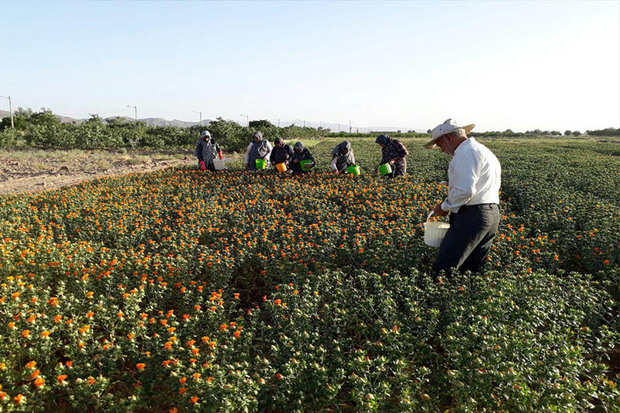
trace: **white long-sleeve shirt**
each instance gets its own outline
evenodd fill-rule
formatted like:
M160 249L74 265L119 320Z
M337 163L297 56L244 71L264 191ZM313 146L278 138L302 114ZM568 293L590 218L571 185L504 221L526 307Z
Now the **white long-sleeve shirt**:
M462 206L492 203L499 204L499 192L501 184L501 166L497 158L489 149L472 138L468 138L458 146L450 163L448 172L449 180L449 189L448 196L441 205L442 210L457 213Z

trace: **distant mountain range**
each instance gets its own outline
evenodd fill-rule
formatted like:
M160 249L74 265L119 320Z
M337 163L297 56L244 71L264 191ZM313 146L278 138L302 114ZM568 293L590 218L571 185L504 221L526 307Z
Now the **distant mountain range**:
M285 127L290 125L303 126L314 128L319 128L330 129L331 132L349 132L349 128L353 132L361 132L365 133L372 132L394 132L399 131L406 132L412 130L419 132L425 132L425 130L419 128L401 127L388 127L382 126L360 127L355 125L343 124L333 123L311 122L298 119L292 121L271 121L277 126ZM137 120L144 122L149 126L167 126L185 128L200 125L207 126L212 120L208 119L198 122L184 121L175 119L173 120L168 120L161 118L146 118ZM56 115L59 120L63 123L82 123L88 119L77 119L60 115ZM0 119L10 116L9 111L0 110ZM119 117L130 121L134 118L126 117Z
M210 120L204 120L202 122L192 122L177 120L168 120L161 118L148 118L144 119L139 119L139 121L144 122L150 126L162 126L185 127L189 127L202 124L206 126L212 121ZM81 123L86 121L88 119L78 119L66 116L56 115L57 118L63 123ZM8 111L0 110L0 119L11 116ZM132 121L134 118L126 117L119 117L127 120Z

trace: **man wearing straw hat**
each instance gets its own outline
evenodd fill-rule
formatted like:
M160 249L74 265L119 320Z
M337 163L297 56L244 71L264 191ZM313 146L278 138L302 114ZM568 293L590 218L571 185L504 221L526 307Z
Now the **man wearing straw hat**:
M450 215L450 227L441 244L438 255L433 265L433 275L437 275L442 271L448 272L453 268L463 272L468 271L479 272L482 268L498 228L500 216L498 206L501 181L501 165L495 156L489 149L472 138L468 138L467 134L474 128L474 124L459 126L453 119L449 119L432 130L432 139L424 145L427 149L438 147L444 152L453 156L449 166L449 189L447 198L435 207L433 213L438 216Z

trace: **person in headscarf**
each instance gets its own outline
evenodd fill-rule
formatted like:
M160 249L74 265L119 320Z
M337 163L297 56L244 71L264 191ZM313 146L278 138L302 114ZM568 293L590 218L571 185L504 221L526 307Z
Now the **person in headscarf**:
M294 153L291 160L291 169L294 175L296 175L309 172L309 170L305 171L302 168L300 162L306 160L312 161L312 164L310 164L310 169L317 165L312 154L303 144L302 142L297 142L294 146Z
M284 163L288 166L290 158L293 156L293 148L290 147L290 145L284 143L283 139L277 137L274 142L274 146L271 152L270 161L273 166L280 163Z
M350 141L343 141L332 150L332 161L330 166L331 170L335 173L347 173L347 169L348 167L356 164L354 155Z
M263 139L263 134L259 131L255 131L252 136L252 142L248 146L245 157L246 170L253 171L257 170L256 165L256 160L261 159L268 160L272 149L271 145L268 141Z
M217 155L222 160L222 153L219 146L211 136L210 131L205 130L200 133L200 139L196 143L194 154L198 160L198 166L200 170L204 171L208 169L215 172L214 161Z
M405 146L398 140L382 134L376 138L375 142L381 146L382 150L382 159L381 164L389 163L392 167L392 172L386 176L392 178L405 175L407 167L406 158L409 154L409 153ZM378 170L377 166L376 170Z

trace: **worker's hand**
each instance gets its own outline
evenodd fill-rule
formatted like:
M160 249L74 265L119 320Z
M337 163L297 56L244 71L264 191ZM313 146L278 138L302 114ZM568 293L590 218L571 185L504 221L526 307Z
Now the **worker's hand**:
M205 171L206 170L206 166L204 161L200 161L200 169L201 171Z
M436 205L433 212L434 212L434 215L442 217L448 215L449 211L445 211L441 208L441 204L443 203L440 203Z
M390 165L394 165L395 161L394 159L390 160L389 163Z
M297 159L293 160L293 163L299 163L299 161L300 160Z

